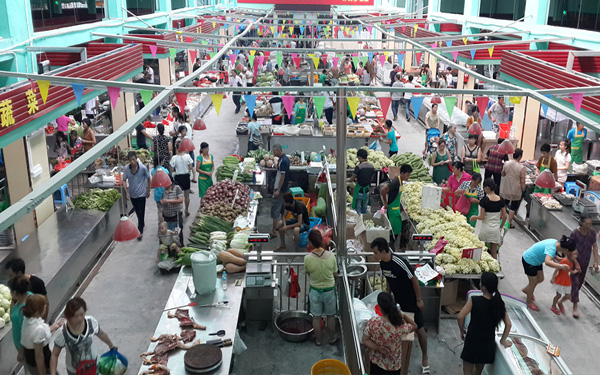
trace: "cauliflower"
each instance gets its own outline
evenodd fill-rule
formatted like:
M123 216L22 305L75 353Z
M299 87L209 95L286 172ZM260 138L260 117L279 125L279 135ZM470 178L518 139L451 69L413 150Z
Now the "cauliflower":
M2 318L5 322L9 322L10 320L10 316L8 312L6 313L2 316Z
M0 329L4 328L6 324L6 323L1 317L0 319Z

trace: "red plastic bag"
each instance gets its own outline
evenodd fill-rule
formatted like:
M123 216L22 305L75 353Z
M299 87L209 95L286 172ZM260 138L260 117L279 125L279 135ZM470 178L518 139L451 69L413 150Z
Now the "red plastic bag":
M333 228L330 226L322 225L318 225L313 228L313 230L317 230L321 233L323 241L323 248L326 250L330 249L328 244L333 238ZM309 252L313 250L313 246L310 242L307 246L307 252Z
M455 210L459 212L464 215L468 214L468 213L470 209L471 203L467 197L463 194L462 194L455 204Z
M443 239L445 238L442 235L438 240L438 241L432 250L430 250L430 253L434 253L437 255L443 252L445 247L448 243L448 241Z
M289 297L292 298L297 298L301 290L298 281L298 275L295 271L293 267L290 267L290 280Z

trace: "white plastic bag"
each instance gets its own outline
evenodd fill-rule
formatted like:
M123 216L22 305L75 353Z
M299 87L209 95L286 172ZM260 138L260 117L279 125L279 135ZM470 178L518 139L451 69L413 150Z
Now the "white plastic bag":
M245 344L242 340L239 334L239 332L236 328L235 339L233 345L233 351L235 355L239 355L245 351L247 350L247 346Z
M527 213L527 202L524 200L522 200L516 214L519 219L524 221L526 219Z
M369 147L371 149L375 151L382 151L381 144L380 146L379 140L377 140L373 142L372 143Z

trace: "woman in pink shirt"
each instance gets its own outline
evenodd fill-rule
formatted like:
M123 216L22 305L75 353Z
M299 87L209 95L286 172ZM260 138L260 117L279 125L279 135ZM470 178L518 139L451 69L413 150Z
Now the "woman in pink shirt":
M463 182L472 180L472 177L466 172L464 172L464 163L457 161L452 164L452 168L453 174L449 177L447 186L442 189L451 197L452 201L452 206L453 208L456 201L455 196L455 192Z

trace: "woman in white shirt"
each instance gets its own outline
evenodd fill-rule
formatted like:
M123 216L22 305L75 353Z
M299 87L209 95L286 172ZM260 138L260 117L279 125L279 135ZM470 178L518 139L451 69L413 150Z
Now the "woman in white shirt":
M173 156L170 161L170 164L173 169L173 173L174 179L184 192L185 204L185 216L189 216L189 206L190 182L190 174L193 169L193 161L188 152L180 150L178 146L178 151L177 155Z
M566 182L567 176L567 172L570 166L571 161L570 148L570 141L567 139L560 142L559 146L559 150L555 153L555 159L557 163L557 177L558 182L562 185Z
M21 334L21 346L18 356L18 361L21 362L25 361L26 374L37 375L46 375L47 371L50 367L50 361L51 353L49 347L52 333L63 325L63 321L59 321L51 327L43 320L48 308L48 302L45 296L39 294L35 294L28 297L24 307L22 308L24 319Z

